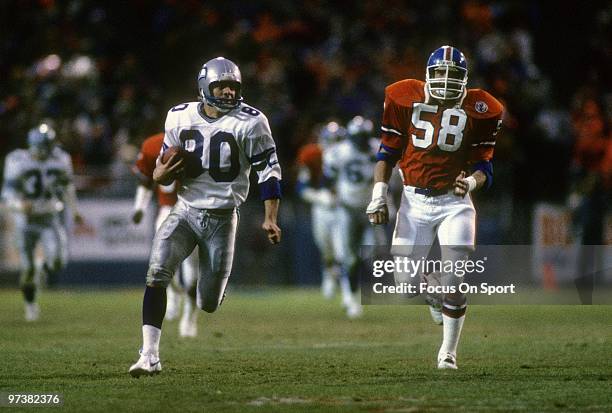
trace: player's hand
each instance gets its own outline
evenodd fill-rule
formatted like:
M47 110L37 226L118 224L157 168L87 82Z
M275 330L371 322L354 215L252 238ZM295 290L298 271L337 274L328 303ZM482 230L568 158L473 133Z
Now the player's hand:
M388 209L385 198L381 197L372 200L367 207L366 212L368 219L371 224L376 225L387 224L389 220L389 214Z
M262 229L266 232L269 240L272 244L278 244L281 240L281 230L275 222L266 219L262 225Z
M134 224L138 224L140 223L142 219L144 214L143 210L139 209L133 212L131 219Z
M163 185L168 185L184 173L185 162L183 157L177 160L179 153L174 153L165 163L160 160L159 164L156 167L153 172L153 180L157 183Z
M467 176L465 171L461 171L461 172L455 179L455 181L453 185L454 189L454 195L461 197L465 197L465 196L469 191L469 185L465 180L466 176Z

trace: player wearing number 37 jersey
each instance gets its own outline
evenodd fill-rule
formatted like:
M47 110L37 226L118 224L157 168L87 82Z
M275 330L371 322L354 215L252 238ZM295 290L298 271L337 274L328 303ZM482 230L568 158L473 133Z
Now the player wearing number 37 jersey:
M157 230L152 246L143 305L143 343L140 359L128 370L132 376L151 375L160 372L159 343L166 302L166 288L180 263L198 246L199 250L199 277L197 283L197 305L206 312L214 312L222 302L232 266L238 217L237 208L246 199L249 189L249 175L252 168L257 172L261 195L265 208L265 218L262 226L272 244L280 242L281 231L276 222L280 196L281 170L277 159L275 144L265 115L242 101L241 92L242 82L238 65L220 56L205 63L198 75L198 87L201 102L182 103L169 110L166 120L162 154L171 147L182 148L167 159L161 155L152 174L156 184L166 185L180 177L178 200L169 215Z
M493 175L492 160L497 132L501 124L503 106L492 96L481 89L467 89L467 63L463 53L451 46L442 46L433 52L428 61L425 82L408 78L386 87L382 128L382 137L375 170L375 183L371 201L366 211L371 224L386 223L388 218L387 203L387 184L393 167L397 164L403 179L404 187L392 243L392 254L414 260L426 259L431 246L437 236L441 247L442 262L465 260L474 248L476 215L469 193L482 187L490 187ZM441 311L431 308L435 321L443 324L443 342L438 354L438 368L456 368L456 351L466 311L466 295L457 292L443 295ZM395 282L419 284L422 278L439 277L443 285L456 287L463 280L451 273L425 274L416 277L396 271Z

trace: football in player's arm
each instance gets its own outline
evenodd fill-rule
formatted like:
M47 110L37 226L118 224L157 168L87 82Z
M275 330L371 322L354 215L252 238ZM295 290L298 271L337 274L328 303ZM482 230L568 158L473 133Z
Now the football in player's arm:
M21 263L20 284L25 302L25 316L27 321L33 321L39 318L39 309L36 299L36 292L40 285L42 275L52 278L65 267L68 257L67 233L62 215L66 209L72 213L76 224L82 224L82 219L76 207L76 193L73 181L73 171L71 157L56 144L56 133L48 123L43 123L28 132L28 150L18 149L9 153L5 161L4 180L1 197L14 216L16 233L15 237ZM42 264L35 263L35 251L38 244L43 246L44 260Z
M157 165L153 173L153 181L164 186L180 177L181 183L177 203L156 233L151 251L143 304L142 349L138 361L129 368L131 376L152 375L160 372L159 345L166 301L166 288L180 263L198 246L200 259L200 272L197 287L197 306L207 312L215 312L224 299L226 286L231 272L238 219L237 208L246 199L249 188L249 175L251 168L257 172L261 195L265 206L265 216L262 227L271 243L276 245L281 239L281 231L277 223L280 194L281 169L277 159L275 145L266 116L262 112L243 102L241 94L241 76L238 65L220 56L205 63L197 76L200 101L180 104L170 109L166 118L164 139ZM173 146L184 149L162 162L164 152Z
M442 46L434 51L428 60L425 82L413 79L399 81L386 88L382 126L382 137L374 174L374 185L371 201L366 211L371 224L382 224L388 221L387 198L388 182L393 168L397 164L405 182L392 243L392 254L413 259L426 257L436 236L441 246L443 261L465 259L475 246L476 215L469 193L491 185L493 176L492 159L497 133L501 124L503 105L492 96L482 89L467 89L467 63L463 53L451 46ZM443 323L443 342L438 353L438 368L457 368L456 352L468 301L463 293L447 294L442 297L441 312L432 307L432 315ZM444 284L455 285L461 280L453 274L438 274ZM420 282L419 276L405 281L404 274L395 273L396 282ZM440 206L432 210L431 205Z

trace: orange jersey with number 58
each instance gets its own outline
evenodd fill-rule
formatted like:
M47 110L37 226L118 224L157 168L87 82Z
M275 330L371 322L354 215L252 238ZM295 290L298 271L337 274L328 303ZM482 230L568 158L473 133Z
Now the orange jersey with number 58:
M428 95L424 81L408 79L392 84L385 89L385 101L382 125L382 144L379 151L399 160L398 165L402 172L404 184L422 188L438 190L450 189L456 177L463 170L468 170L472 164L481 161L488 161L493 157L496 135L501 125L503 107L501 103L483 89L468 89L463 98L454 106L443 106Z

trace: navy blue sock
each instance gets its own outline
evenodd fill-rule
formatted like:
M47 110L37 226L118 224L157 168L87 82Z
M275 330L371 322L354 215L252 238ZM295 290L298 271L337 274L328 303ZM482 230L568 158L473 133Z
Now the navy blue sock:
M143 302L143 324L151 325L160 329L165 315L167 302L166 291L166 287L154 287L146 286Z
M35 285L31 284L27 284L22 287L22 290L24 298L27 303L33 303L35 299L36 288Z

